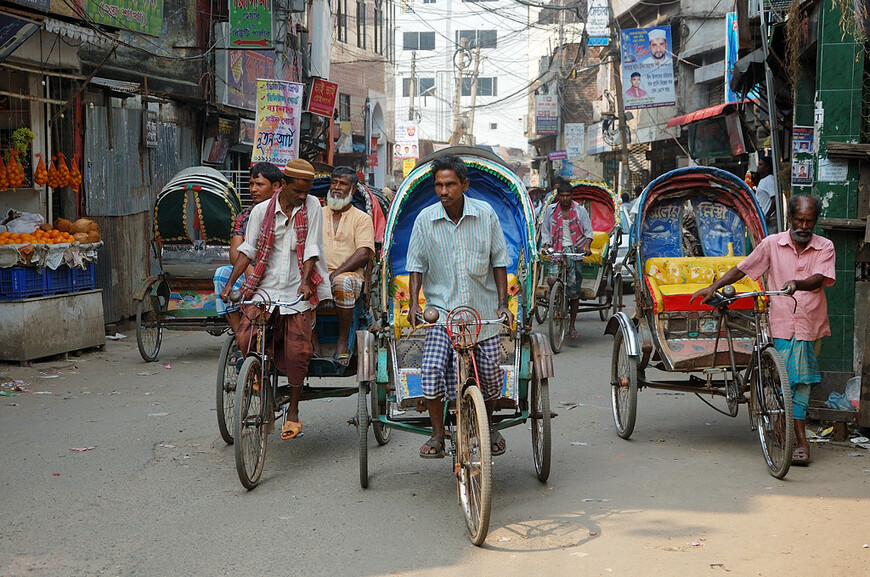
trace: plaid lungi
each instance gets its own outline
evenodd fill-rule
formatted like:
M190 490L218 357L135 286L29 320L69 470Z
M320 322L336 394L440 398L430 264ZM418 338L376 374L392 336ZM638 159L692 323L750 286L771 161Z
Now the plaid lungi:
M815 345L814 341L806 341L798 340L794 336L790 339L773 338L774 347L783 359L785 363L792 395L795 419L805 420L811 389L813 385L820 383L820 371L817 356L814 349Z
M216 269L213 279L215 290L215 295L216 309L218 314L223 315L228 312L234 312L239 310L239 306L235 305L229 306L220 298L220 294L226 285L231 275L233 266L221 266ZM244 272L233 285L233 290L240 290L245 280Z
M422 381L421 385L424 397L430 400L445 397L455 399L456 371L455 365L459 358L444 327L428 327L425 339L421 371ZM474 352L482 391L485 399L497 398L500 394L503 378L503 372L499 366L502 355L502 350L498 335L477 343Z
M362 276L354 272L347 272L336 275L332 282L332 289L333 299L336 307L346 309L352 309L355 307L356 299L359 298L363 288L364 280Z
M563 259L565 259L567 268L566 273L566 295L569 300L575 300L580 298L580 291L582 280L582 265L583 261L580 259L576 260L572 257L561 257L558 259L551 258L548 269L548 278L559 278L559 266ZM564 247L564 252L574 252L574 247Z

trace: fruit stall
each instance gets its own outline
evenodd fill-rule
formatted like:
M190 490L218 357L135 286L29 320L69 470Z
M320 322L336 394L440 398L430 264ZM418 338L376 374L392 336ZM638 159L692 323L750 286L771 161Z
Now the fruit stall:
M0 247L0 316L3 320L0 332L0 361L26 361L101 346L105 344L102 296L95 284L95 268L102 241L98 224L91 219L83 218L72 221L60 218L45 223L45 213L38 209L46 206L50 191L68 187L76 191L82 182L78 158L74 155L69 164L63 153L53 155L47 167L40 153L29 155L33 133L28 129L17 129L12 134L8 148L0 149ZM32 327L51 327L51 330L36 330Z

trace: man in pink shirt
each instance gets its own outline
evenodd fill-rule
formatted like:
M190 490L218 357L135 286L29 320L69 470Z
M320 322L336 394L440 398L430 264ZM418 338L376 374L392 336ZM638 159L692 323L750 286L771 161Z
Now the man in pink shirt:
M712 292L748 276L756 280L766 273L768 287L789 290L794 296L798 306L789 297L775 296L770 299L770 333L776 349L785 361L793 398L795 431L797 443L792 464L805 465L809 463L809 447L805 431L805 421L811 387L821 381L817 356L820 338L831 334L829 325L824 287L833 285L835 281L835 259L833 243L828 239L812 234L821 208L819 199L806 195L794 195L788 204L789 230L766 237L750 255L712 284L692 295L691 300L709 297Z

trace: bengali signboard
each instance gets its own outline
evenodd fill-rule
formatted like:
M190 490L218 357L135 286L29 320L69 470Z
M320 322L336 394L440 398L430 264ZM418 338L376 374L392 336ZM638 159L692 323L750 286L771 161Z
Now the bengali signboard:
M229 42L230 46L254 50L258 49L263 50L271 49L273 45L272 32L272 9L271 0L229 0Z
M609 45L609 27L610 13L608 0L587 0L588 11L586 27L586 32L588 35L587 45L594 46Z
M298 157L299 131L301 120L303 93L304 85L285 81L257 79L256 135L251 160L252 165L258 162L270 162L282 169L289 161Z
M622 78L625 110L675 105L674 70L670 26L652 28L630 29L621 30L621 43Z
M566 123L564 126L565 148L566 146L567 157L571 159L583 156L585 155L585 125L582 123Z
M394 154L394 159L414 159L419 158L419 141L417 121L401 121L396 123L395 143Z
M86 0L76 0L78 7L92 22L116 28L124 28L131 31L154 36L162 35L164 0L114 0L108 1Z
M272 78L274 70L274 52L262 52L242 50L229 50L227 56L226 88L224 104L253 111L256 110L256 104L257 80L261 78Z
M313 78L308 107L308 111L314 114L331 118L335 109L335 105L338 92L338 84L319 78Z
M535 110L536 128L535 130L538 135L557 135L559 130L560 112L559 101L557 95L535 95Z

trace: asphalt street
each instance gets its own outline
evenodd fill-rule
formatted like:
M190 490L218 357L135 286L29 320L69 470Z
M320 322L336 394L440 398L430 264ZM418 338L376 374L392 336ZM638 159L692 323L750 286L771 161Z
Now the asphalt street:
M124 340L107 342L106 350L29 366L0 365L0 385L16 380L30 392L0 397L0 511L0 576L326 575L370 576L645 575L823 575L862 574L870 562L869 454L848 445L815 445L810 468L793 468L782 482L767 474L756 434L750 430L745 410L733 419L713 411L692 395L650 390L640 391L637 429L629 442L618 438L613 429L609 396L611 340L596 314L585 314L578 323L581 338L556 357L556 377L551 383L551 403L559 415L553 422L553 467L546 485L534 478L530 432L526 424L507 430L508 453L494 459L494 503L489 535L483 547L473 547L467 540L449 460L421 460L416 453L424 437L397 432L383 448L369 435L370 488L359 487L356 429L346 422L356 412L357 397L303 403L304 437L287 442L270 435L262 483L250 493L239 484L232 450L218 434L214 399L216 366L222 340L204 333L166 333L158 363L144 363L139 356L132 330Z

